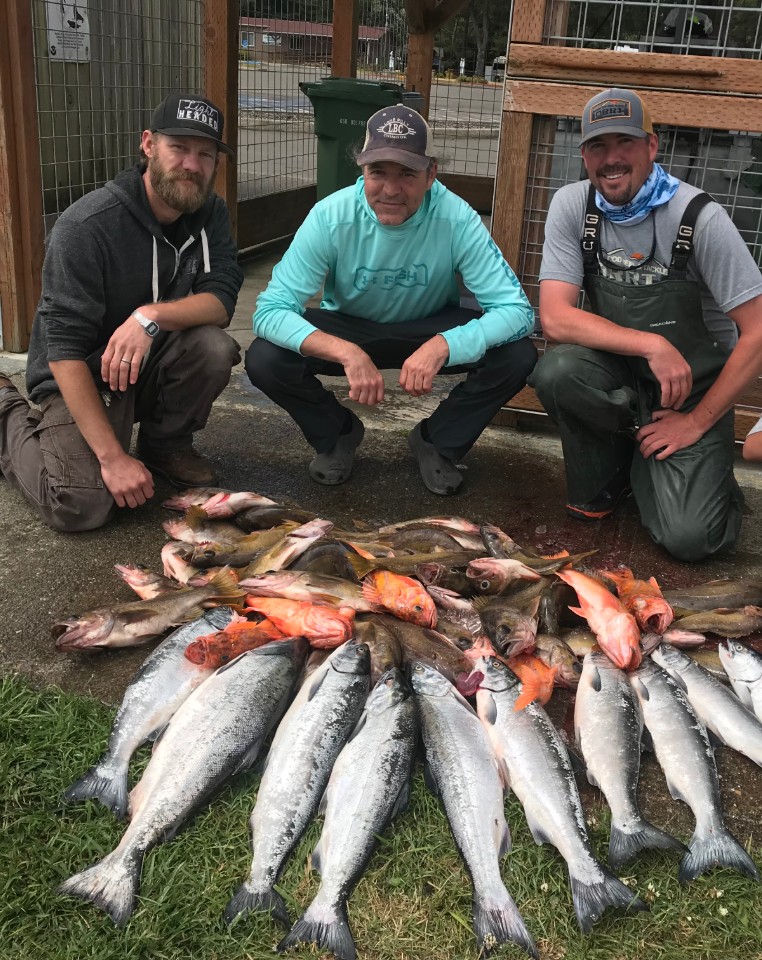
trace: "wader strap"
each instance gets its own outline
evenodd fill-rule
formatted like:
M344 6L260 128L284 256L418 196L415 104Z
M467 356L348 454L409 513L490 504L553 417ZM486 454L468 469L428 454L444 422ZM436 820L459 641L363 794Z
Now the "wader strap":
M696 221L701 211L708 203L713 202L713 198L706 192L701 192L692 198L685 210L677 232L677 237L673 245L669 273L670 279L682 280L687 278L687 264L694 247L694 237Z
M600 244L600 232L602 215L595 202L595 189L591 182L588 194L583 229L583 235L580 242L583 259L583 270L585 274L598 274L598 255Z

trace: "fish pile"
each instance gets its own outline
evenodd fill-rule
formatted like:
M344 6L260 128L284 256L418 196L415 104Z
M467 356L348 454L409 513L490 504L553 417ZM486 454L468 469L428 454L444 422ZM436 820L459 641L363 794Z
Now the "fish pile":
M609 907L643 911L648 907L615 873L646 849L679 851L679 879L686 882L721 864L759 881L757 865L724 825L713 748L721 742L762 766L762 655L737 640L762 624L762 582L722 580L663 594L655 580L639 581L629 569L595 570L588 565L593 552L545 556L519 545L500 528L455 517L422 518L373 529L337 530L333 523L252 493L202 489L178 494L164 504L184 515L163 525L171 540L162 551L163 573L124 563L115 568L141 599L66 619L51 628L59 651L88 651L135 645L173 630L150 654L127 688L103 756L63 794L67 802L96 799L129 824L116 850L60 885L59 892L90 901L123 927L135 908L144 856L151 847L170 839L229 779L253 766L273 732L250 818L252 855L250 872L230 899L223 918L232 924L251 911L267 911L287 929L278 951L308 942L345 960L357 956L346 904L385 829L407 805L419 739L423 743L425 781L440 800L472 885L472 921L478 947L484 955L507 942L538 958L536 943L501 876L501 861L511 842L503 801L509 787L519 800L536 843L552 843L566 862L577 925L587 934ZM591 846L574 772L575 755L544 709L556 686L575 689L574 738L590 783L601 790L612 812L608 866L598 861ZM690 806L697 825L688 846L643 818L637 799L641 748L651 743L672 796ZM276 883L314 816L324 817L312 864L322 878L316 896L293 925ZM153 754L140 781L129 790L129 763L138 746L154 740ZM729 638L725 646L707 645L701 629Z

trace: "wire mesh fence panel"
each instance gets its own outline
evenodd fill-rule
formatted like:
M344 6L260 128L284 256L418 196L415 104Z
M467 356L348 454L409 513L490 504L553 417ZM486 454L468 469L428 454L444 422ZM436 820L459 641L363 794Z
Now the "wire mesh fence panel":
M657 125L654 129L660 139L657 161L678 178L707 192L724 207L746 242L757 263L762 267L762 134L745 132ZM525 290L536 309L538 304L539 272L547 211L553 195L562 185L587 178L579 153L580 124L578 120L565 117L545 117L535 116L533 126L524 214L524 230L519 270Z
M239 31L239 127L238 182L239 200L276 193L316 183L316 143L311 102L300 88L300 83L313 82L330 74L332 49L332 7L329 0L241 0Z
M170 90L202 91L203 85L202 46L203 0L75 0L32 0L33 34L44 216L47 231L61 212L76 199L110 179L137 159L141 132L147 127L152 110Z
M568 46L598 48L627 48L645 52L650 52L758 59L762 56L762 6L758 0L719 0L709 5L692 2L680 3L645 0L629 0L625 3L608 0L552 0L547 6L543 42Z

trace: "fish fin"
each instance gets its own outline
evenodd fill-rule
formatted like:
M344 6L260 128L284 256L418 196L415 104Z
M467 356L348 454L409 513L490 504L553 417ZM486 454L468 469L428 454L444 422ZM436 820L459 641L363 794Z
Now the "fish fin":
M497 945L505 943L514 943L521 947L535 960L539 960L539 954L535 943L521 916L515 903L504 887L500 895L475 897L472 904L473 926L481 956L488 956Z
M665 775L667 787L672 798L683 802L689 805L682 791Z
M547 835L543 827L542 827L533 819L529 813L525 809L525 815L529 829L536 844L540 845L553 842L551 840Z
M63 792L62 799L65 803L81 801L89 798L96 799L109 809L120 820L124 820L127 812L128 794L128 772L126 766L120 767L106 754L100 761Z
M514 713L522 710L531 703L538 699L543 687L543 682L541 678L531 676L521 681L521 691L514 704Z
M409 804L411 793L411 779L407 778L402 785L396 799L390 815L390 821L393 820L400 814L406 810Z
M376 586L372 581L365 579L362 583L361 589L363 598L368 602L379 607L385 607L383 599Z
M498 847L498 859L503 857L511 850L511 836L510 829L507 822L504 823L500 832Z
M479 595L470 599L472 606L478 611L488 607L495 598L490 595Z
M649 909L648 905L630 889L604 867L599 865L604 877L601 881L594 883L586 883L570 873L571 888L575 912L579 926L583 933L589 933L593 926L602 916L608 906L644 911Z
M310 908L297 920L290 931L276 947L277 952L282 953L301 943L315 943L321 953L326 952L333 955L340 960L356 960L356 949L349 923L345 900L341 899L331 910L322 904L320 919L309 919Z
M196 530L204 526L211 519L200 506L194 505L188 508L185 513L183 518L188 527L192 530Z
M599 779L591 771L588 767L586 771L586 776L589 783L596 788L600 789L600 784ZM613 832L613 826L612 829Z
M117 927L124 927L133 911L139 886L143 855L142 851L136 849L128 861L114 850L98 863L64 881L57 889L58 893L89 901L109 915Z
M650 700L650 696L646 686L639 678L630 676L630 681L633 687L641 698L646 701Z
M483 722L492 726L496 723L497 717L497 710L494 698L490 693L484 699L484 706L480 714Z
M669 676L682 691L687 697L688 694L688 690L686 682L680 673L674 672L675 673L669 672Z
M654 749L653 740L651 735L647 728L643 727L641 734L640 747L641 752L653 753Z
M322 841L324 833L322 833L310 857L310 868L322 876Z
M726 746L727 744L725 740L722 736L715 732L707 726L705 726L706 733L710 744L713 749L715 749L720 746Z
M312 681L309 692L305 702L310 702L317 694L327 675L327 671L321 671Z
M223 918L226 924L230 925L241 916L251 911L262 912L268 912L287 929L290 927L290 919L282 896L272 887L268 887L262 891L255 891L245 882L230 900L223 914Z
M207 585L207 589L213 591L206 596L216 598L241 597L245 595L245 590L241 589L237 576L230 567L226 566L219 570Z
M441 793L437 781L430 764L426 758L424 761L424 780L427 787L434 796L441 799Z
M756 865L750 856L727 829L720 829L707 836L698 836L698 831L693 835L688 852L682 860L679 870L679 882L691 881L714 866L722 866L737 870L759 882L760 876Z
M602 683L599 670L596 666L591 672L591 686L595 692L600 692L602 687Z
M624 831L612 823L608 857L609 864L614 871L618 872L642 851L652 849L673 849L687 852L687 847L682 842L643 819L637 825L637 829Z
M317 816L324 816L327 806L329 790L327 785L326 788L323 792L320 801L317 812Z
M347 560L359 582L372 571L377 568L378 563L376 559L371 560L361 556L357 553L347 553Z
M347 743L351 742L361 731L367 724L367 714L363 712L348 739Z
M256 763L262 744L262 740L258 739L255 743L252 744L246 752L240 759L230 776L234 776L250 769Z

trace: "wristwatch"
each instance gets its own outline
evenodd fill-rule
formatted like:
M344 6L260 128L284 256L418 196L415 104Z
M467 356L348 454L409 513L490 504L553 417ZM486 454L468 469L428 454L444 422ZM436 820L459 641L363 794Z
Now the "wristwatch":
M138 322L149 336L149 337L154 338L158 333L160 329L159 325L155 321L151 320L141 312L138 310L134 310L132 315Z

